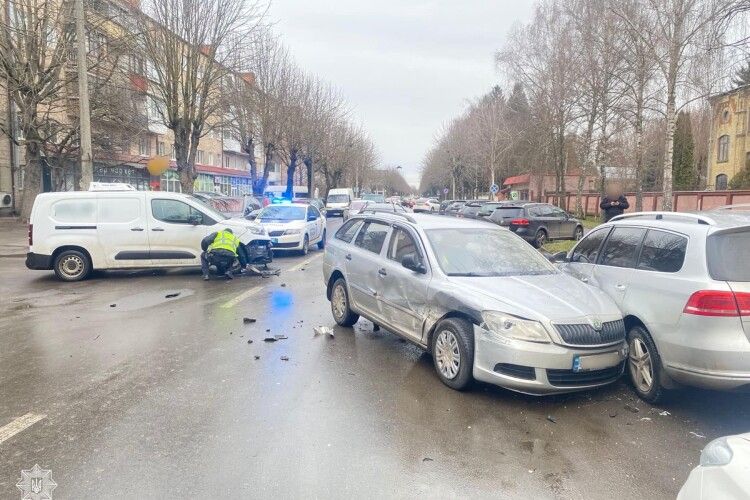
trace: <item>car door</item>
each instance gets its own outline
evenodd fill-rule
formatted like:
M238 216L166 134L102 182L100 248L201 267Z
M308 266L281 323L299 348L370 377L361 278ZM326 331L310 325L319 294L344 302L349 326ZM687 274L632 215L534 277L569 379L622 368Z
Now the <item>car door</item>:
M382 268L378 270L380 286L378 297L380 310L384 322L415 341L421 341L422 325L428 312L428 289L431 277L425 258L425 253L416 234L404 226L396 225L392 229L386 253L382 263ZM419 273L406 268L402 264L403 257L413 253L425 267L427 273Z
M546 226L549 239L556 239L560 237L561 223L561 219L556 216L555 207L547 204L543 204L535 207L535 211L537 214L536 219L545 226Z
M97 223L98 238L103 250L105 262L109 268L126 268L147 266L151 264L148 226L145 202L145 196L141 193L130 194L125 193L114 196L107 194L98 198Z
M568 255L567 261L559 266L562 271L586 283L591 283L593 276L593 271L599 256L601 248L607 236L611 230L611 227L604 227L593 230L578 243Z
M383 268L382 255L384 246L391 229L390 225L384 222L368 220L357 234L350 252L347 256L347 271L350 290L357 309L368 317L374 320L380 320L380 314L377 296L381 287L379 272Z
M201 242L202 238L211 233L216 222L211 217L184 201L170 198L152 198L148 204L150 255L154 265L200 265Z
M315 206L311 205L308 208L308 225L310 237L310 241L314 242L320 239L322 235L323 230L323 226L322 217L320 212Z
M552 215L557 221L558 225L556 238L569 239L573 237L576 225L575 219L571 218L565 211L558 207L552 206Z
M597 286L613 299L619 307L623 307L628 290L638 258L642 242L646 233L646 229L639 227L615 226L604 243L597 265L594 267L593 282Z

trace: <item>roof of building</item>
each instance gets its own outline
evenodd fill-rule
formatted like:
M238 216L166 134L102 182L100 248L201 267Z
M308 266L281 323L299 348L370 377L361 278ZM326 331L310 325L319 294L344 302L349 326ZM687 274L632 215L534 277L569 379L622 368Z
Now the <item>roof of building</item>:
M528 174L524 174L513 176L508 178L503 181L503 185L507 185L524 184L530 182L530 174L526 173Z
M722 97L736 93L744 91L750 91L750 84L746 84L726 91L721 93L715 94L709 97L709 101L715 100Z

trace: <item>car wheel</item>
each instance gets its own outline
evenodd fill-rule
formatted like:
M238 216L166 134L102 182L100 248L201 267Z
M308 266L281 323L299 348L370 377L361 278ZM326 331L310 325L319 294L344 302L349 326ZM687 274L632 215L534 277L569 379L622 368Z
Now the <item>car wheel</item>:
M334 319L338 325L346 327L352 327L358 320L360 316L350 310L349 299L345 280L339 277L334 284L331 294L331 308Z
M309 250L309 236L305 233L302 246L301 253L303 256L308 254Z
M472 380L474 349L473 326L466 320L459 318L451 318L441 321L436 327L432 343L432 353L434 365L437 373L442 382L449 387L458 390L464 390L469 386Z
M82 252L75 250L66 250L57 255L54 261L53 268L56 275L60 280L71 282L83 280L90 274L92 266L89 258Z
M574 240L577 241L581 240L583 236L584 231L582 226L577 226L574 232Z
M534 243L533 244L535 248L541 248L547 241L547 234L545 230L543 229L539 229L536 234L534 239Z
M317 244L318 249L323 250L325 247L327 231L324 229L321 239Z
M648 331L641 326L633 326L628 333L629 354L628 363L628 373L631 384L640 398L650 403L656 403L664 396L664 390L660 382L661 368L661 360L655 345Z

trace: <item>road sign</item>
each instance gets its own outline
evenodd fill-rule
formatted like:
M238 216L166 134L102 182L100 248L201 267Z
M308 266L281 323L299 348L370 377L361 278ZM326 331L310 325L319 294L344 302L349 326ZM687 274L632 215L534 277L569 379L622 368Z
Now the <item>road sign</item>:
M496 194L498 193L500 189L498 185L496 184L492 184L490 187L490 191L492 194Z
M445 194L448 194L449 192L449 190L446 186L443 190L444 195Z

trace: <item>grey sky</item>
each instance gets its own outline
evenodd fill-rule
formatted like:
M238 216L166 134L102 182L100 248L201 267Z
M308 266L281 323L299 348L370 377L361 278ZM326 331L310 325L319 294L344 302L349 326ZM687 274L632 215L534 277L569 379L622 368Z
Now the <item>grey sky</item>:
M362 122L373 138L386 165L401 165L408 182L418 183L420 163L442 124L458 113L468 99L482 94L499 80L493 61L493 55L514 23L525 22L531 15L533 0L403 0L273 0L269 16L277 23L275 28L291 51L300 66L339 87L354 108L355 118Z

